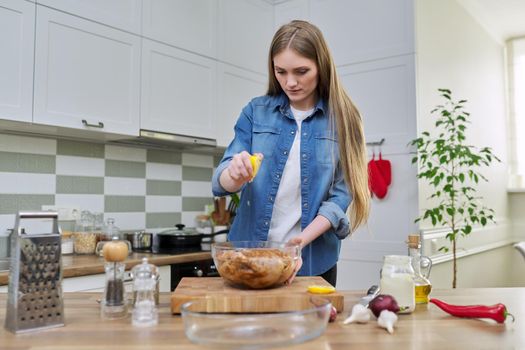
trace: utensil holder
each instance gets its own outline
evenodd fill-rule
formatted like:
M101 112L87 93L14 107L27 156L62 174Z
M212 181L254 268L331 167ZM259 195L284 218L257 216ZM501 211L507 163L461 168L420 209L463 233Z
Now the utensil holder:
M61 235L57 222L58 214L54 212L19 212L16 218L14 231L11 241L11 259L5 325L6 329L14 333L19 333L64 326L62 286ZM26 233L20 224L23 219L53 219L52 232L46 233Z

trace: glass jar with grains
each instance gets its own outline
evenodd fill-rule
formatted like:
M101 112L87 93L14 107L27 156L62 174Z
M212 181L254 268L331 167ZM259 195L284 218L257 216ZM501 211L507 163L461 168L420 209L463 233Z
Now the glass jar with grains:
M94 230L94 219L92 215L89 211L82 211L80 219L76 221L75 229L73 234L74 244L74 254L94 254L97 242L97 234Z

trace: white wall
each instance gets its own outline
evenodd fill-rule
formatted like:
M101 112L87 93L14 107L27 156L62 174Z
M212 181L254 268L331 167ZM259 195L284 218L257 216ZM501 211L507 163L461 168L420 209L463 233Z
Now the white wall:
M494 152L503 161L481 170L489 181L481 184L479 194L485 198L485 204L495 210L497 223L478 230L466 238L460 238L459 242L460 252L466 256L459 260L458 287L525 285L525 276L511 276L508 272L511 264L509 253L514 251L509 246L512 242L511 224L509 220L506 186L507 182L507 149L504 68L504 53L503 46L495 40L454 0L429 0L416 2L416 52L418 113L417 120L418 133L425 130L432 130L434 121L429 115L434 106L442 102L437 92L438 87L452 90L454 99L467 99L466 110L471 113L472 124L468 126L467 139L470 144L492 147ZM451 287L451 262L443 256L435 260L443 264L435 266L432 281L435 287ZM438 241L434 248L446 242L442 236L447 232L437 231L424 242L426 254L435 254L429 238L433 238ZM420 181L419 188L420 211L424 209L431 190L429 186ZM421 228L425 233L432 227L429 223L422 223ZM479 271L487 271L480 280ZM472 257L468 254L479 254Z

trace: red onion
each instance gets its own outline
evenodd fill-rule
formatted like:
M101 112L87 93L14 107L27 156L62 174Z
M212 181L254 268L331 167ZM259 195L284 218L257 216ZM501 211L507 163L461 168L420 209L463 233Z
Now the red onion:
M369 307L373 314L378 318L382 310L387 310L395 313L399 312L400 309L397 302L393 296L385 294L380 294L370 301Z

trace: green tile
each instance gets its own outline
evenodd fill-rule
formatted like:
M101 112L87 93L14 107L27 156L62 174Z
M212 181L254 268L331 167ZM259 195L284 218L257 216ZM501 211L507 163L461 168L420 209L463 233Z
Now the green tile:
M119 177L123 177L140 178L145 179L146 175L146 163L142 162L123 161L117 160L105 160L105 176Z
M105 212L145 212L145 196L105 196Z
M182 164L182 154L179 152L167 151L151 149L147 149L147 162L161 163L174 164Z
M182 180L195 181L205 181L210 182L212 177L213 172L212 168L195 167L189 166L183 166L182 169Z
M19 211L41 211L42 205L55 205L55 195L33 194L0 194L0 214L15 214Z
M147 184L146 193L148 195L181 196L181 181L153 180L147 180Z
M56 167L56 157L52 155L29 154L23 153L0 152L0 172L38 173L54 174Z
M86 194L104 194L104 178L100 177L74 176L66 176L56 175L56 193L63 193Z
M182 211L203 211L205 205L212 204L213 204L213 198L197 197L183 197L182 200Z
M175 212L169 212L167 213L146 213L146 228L150 229L153 228L165 228L172 227L177 224L181 224L181 213Z
M66 140L58 139L57 142L57 155L77 156L97 158L104 158L105 154L105 149L104 144L74 141L70 140Z

